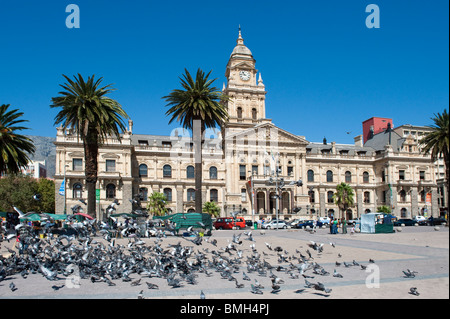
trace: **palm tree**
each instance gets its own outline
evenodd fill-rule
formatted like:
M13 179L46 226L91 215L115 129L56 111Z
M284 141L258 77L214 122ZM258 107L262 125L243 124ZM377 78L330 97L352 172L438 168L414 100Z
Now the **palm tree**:
M428 126L433 130L423 136L419 143L423 145L422 151L426 154L431 153L431 157L433 161L436 161L438 157L442 154L444 160L446 176L447 192L449 188L449 173L450 175L449 152L450 147L449 140L449 117L448 113L445 108L442 114L438 113L434 114L434 118L431 118L435 124ZM449 210L450 206L447 200L447 220L449 217Z
M81 139L83 143L85 160L85 173L87 196L88 214L95 217L96 184L98 173L98 153L99 145L105 142L108 136L115 136L120 142L121 136L121 132L125 131L125 126L122 118L128 118L128 116L117 101L106 96L108 94L114 91L110 84L105 86L99 86L104 78L94 79L96 75L90 76L86 82L79 73L77 78L75 75L73 80L63 74L68 83L60 85L65 91L59 92L60 96L53 97L51 108L63 108L55 117L55 125L61 124L64 130L69 128L75 131Z
M204 132L206 128L222 127L222 125L228 121L228 112L223 102L229 98L212 85L215 80L209 80L210 71L207 75L200 69L197 70L195 82L186 68L185 73L180 80L182 89L175 89L167 96L162 97L167 101L167 106L171 108L165 114L171 116L169 124L176 120L185 128L192 131L194 145L195 163L195 208L196 212L202 212L202 198L201 194L202 182L202 149Z
M154 215L152 216L163 216L165 215L167 211L166 204L167 200L166 196L163 193L155 192L149 196L147 209Z
M209 214L213 217L218 217L220 214L220 209L214 201L208 201L210 202L205 202L203 206L203 212L205 212Z
M20 118L24 114L16 109L12 110L8 110L10 105L1 104L0 109L0 176L4 173L13 173L11 174L19 173L22 167L26 167L30 160L29 156L34 154L35 150L35 147L32 140L23 135L17 133L28 128L17 124L23 123L28 121Z
M341 218L343 217L345 213L348 208L354 206L354 192L352 188L347 184L343 182L341 184L337 185L335 194L333 195L333 199L335 203L339 207L342 212Z

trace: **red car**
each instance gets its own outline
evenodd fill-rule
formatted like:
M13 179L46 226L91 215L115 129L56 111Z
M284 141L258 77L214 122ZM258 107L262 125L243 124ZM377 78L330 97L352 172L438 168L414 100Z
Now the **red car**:
M225 217L223 218L218 218L214 223L215 230L216 229L233 229L233 227L243 229L245 229L246 226L245 221L243 218L238 218L234 219L231 217Z

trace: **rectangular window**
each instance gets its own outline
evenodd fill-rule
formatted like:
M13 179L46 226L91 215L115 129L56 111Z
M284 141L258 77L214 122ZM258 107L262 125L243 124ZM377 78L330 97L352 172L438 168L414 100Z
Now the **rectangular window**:
M246 190L247 189L241 189L241 201L243 202L247 201Z
M82 159L74 158L72 162L73 166L72 164L72 170L75 171L81 171L83 170L82 163L83 165L83 161Z
M116 161L114 160L106 160L106 172L115 172L116 170Z
M246 166L244 165L239 165L239 170L240 180L246 180Z
M252 165L252 174L254 175L258 175L258 165Z
M293 176L294 173L293 168L292 166L288 166L287 169L287 175L289 176Z
M425 180L425 171L419 171L420 179L421 180Z
M405 170L399 170L399 180L405 180Z

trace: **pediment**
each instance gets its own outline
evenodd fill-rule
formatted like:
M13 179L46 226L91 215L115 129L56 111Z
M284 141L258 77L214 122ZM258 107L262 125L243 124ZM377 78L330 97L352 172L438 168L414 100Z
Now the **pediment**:
M238 63L230 67L231 70L238 69L254 69L254 65L246 61L245 61Z
M246 141L250 142L255 141L258 143L264 142L262 141L269 142L275 144L288 144L300 146L305 146L309 144L304 138L293 134L276 126L272 123L263 123L250 128L244 129L241 131L225 136L227 141L237 140Z

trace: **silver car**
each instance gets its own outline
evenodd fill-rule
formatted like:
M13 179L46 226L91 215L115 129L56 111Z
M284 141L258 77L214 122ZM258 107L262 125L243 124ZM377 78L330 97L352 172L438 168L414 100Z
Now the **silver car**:
M281 229L287 229L288 227L288 226L285 221L276 221L274 220L267 223L264 223L262 226L262 228L267 229L276 229L274 228Z

